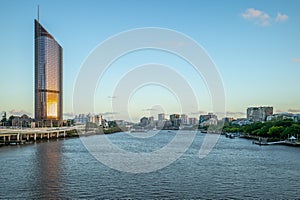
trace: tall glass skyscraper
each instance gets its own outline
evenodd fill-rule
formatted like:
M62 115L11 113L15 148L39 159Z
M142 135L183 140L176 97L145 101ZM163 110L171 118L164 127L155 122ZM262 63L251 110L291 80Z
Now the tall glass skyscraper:
M48 33L44 27L36 20L34 20L35 28L35 119L39 126L50 126L53 124L62 125L63 118L62 83L63 62L62 55L62 48L52 35Z

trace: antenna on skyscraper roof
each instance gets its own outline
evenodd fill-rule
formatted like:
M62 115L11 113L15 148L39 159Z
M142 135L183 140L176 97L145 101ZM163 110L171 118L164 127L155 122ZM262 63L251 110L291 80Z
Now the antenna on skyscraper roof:
M39 21L39 4L38 6L38 23Z

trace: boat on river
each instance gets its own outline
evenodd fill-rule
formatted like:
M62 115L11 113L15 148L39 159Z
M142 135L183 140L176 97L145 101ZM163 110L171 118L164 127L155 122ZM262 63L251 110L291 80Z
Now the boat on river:
M235 134L231 133L225 133L225 137L232 139L233 139L237 136Z
M147 130L142 128L143 129L134 129L134 128L129 131L132 133L137 132L141 132L139 133L143 132L147 132Z

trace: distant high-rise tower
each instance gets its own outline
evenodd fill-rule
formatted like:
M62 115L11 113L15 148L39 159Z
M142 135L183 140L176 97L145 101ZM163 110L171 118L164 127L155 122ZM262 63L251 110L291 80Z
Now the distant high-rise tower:
M49 34L43 26L36 20L34 20L35 28L35 95L35 119L39 126L51 126L54 124L61 125L63 120L63 102L62 98L63 92L62 82L63 70L62 48L54 38L51 34Z
M247 108L247 118L249 121L258 122L263 122L267 120L267 117L273 115L273 107L269 106L268 107L264 106L262 107L251 107Z
M158 121L162 121L165 120L165 114L164 113L160 113L159 115L158 113Z

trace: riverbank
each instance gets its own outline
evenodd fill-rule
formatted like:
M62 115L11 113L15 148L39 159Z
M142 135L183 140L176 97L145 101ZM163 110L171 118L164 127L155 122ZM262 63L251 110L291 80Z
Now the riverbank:
M110 127L112 128L92 128L86 129L79 131L78 136L85 136L96 135L107 134L111 134L115 133L128 131L128 129L126 128L114 127Z
M0 146L13 145L17 145L28 144L40 141L44 141L55 140L62 138L70 138L79 137L78 133L76 129L72 127L65 127L61 128L53 128L45 129L47 128L35 129L2 129L0 132Z
M288 144L293 143L297 141L299 142L300 128L300 121L298 122L292 120L286 119L282 119L284 120L275 120L263 122L256 122L239 126L241 125L230 123L225 123L224 128L223 126L223 131L227 133L236 133L243 134L245 138L253 139L257 140L260 138L267 138L268 142L274 142L283 140L287 140Z
M82 127L77 127L67 131L62 129L57 128L53 128L47 129L46 128L40 129L22 130L24 129L7 129L5 133L0 131L0 146L15 145L29 144L37 142L56 140L62 138L67 138L86 137L94 135L111 134L128 131L128 128L124 127L98 128L88 128L81 126ZM23 131L32 131L25 134Z
M287 146L300 147L300 142L287 140L281 140L277 138L274 138L260 137L247 134L242 134L244 135L240 135L239 138L242 138L254 141L252 142L253 144L262 145L283 145Z
M107 134L111 134L125 131L127 130L119 127L103 128L89 129L73 127L68 128L53 128L45 129L47 128L37 129L5 129L1 130L0 135L0 146L15 145L31 144L32 143L46 141L55 140L63 138L74 138L84 136L96 135Z

